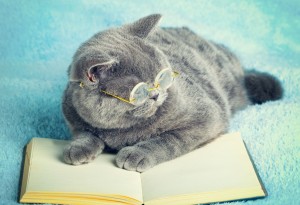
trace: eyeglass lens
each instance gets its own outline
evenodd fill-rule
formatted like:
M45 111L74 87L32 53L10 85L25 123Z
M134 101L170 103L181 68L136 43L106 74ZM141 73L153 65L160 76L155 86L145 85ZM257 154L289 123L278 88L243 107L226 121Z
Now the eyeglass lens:
M171 69L167 68L162 70L158 73L158 74L155 79L154 86L154 88L150 88L149 85L143 82L137 84L133 89L130 94L130 102L135 105L139 105L144 103L147 99L149 96L150 90L162 89L164 90L168 89L171 85L173 81L173 73Z

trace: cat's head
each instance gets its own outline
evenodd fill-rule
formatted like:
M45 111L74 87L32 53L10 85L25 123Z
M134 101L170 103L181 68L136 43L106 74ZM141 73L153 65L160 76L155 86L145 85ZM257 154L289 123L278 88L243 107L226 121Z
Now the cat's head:
M105 93L106 92L125 99L129 99L130 94L133 88L140 82L144 82L152 87L156 76L162 69L169 68L171 69L166 57L159 49L147 41L147 37L154 31L161 17L158 13L143 18L131 24L125 25L119 28L113 28L99 33L81 45L75 54L69 70L69 77L70 83L78 83L77 92L79 92L86 96L83 103L90 105L90 110L85 109L85 111L79 110L79 114L88 122L94 120L89 118L89 112L98 112L100 117L92 125L109 128L124 127L130 127L140 119L153 116L166 99L168 95L168 90L158 89L154 92L151 92L145 102L139 105L134 105L124 102L117 98ZM81 109L78 104L77 109Z

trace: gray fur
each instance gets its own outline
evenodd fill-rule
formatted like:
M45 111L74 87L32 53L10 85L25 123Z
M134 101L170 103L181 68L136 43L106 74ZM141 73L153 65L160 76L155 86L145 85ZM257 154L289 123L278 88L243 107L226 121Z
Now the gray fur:
M243 83L244 79L244 72L237 58L226 47L203 39L187 28L160 28L156 26L162 15L157 14L145 17L134 23L100 32L81 45L75 54L69 69L69 82L64 94L62 107L65 118L73 135L73 141L65 148L64 157L66 162L75 165L89 162L106 148L112 150L118 151L116 158L116 165L124 169L142 172L158 164L175 158L191 151L226 132L231 115L236 111L245 107L250 103ZM127 99L131 90L137 83L142 82L152 83L160 70L168 67L179 72L179 76L174 80L174 84L166 91L161 91L157 99L148 99L143 105L136 107L109 96L98 90L104 89ZM87 77L86 72L93 72L96 81L92 82ZM80 82L85 83L83 88L79 87Z

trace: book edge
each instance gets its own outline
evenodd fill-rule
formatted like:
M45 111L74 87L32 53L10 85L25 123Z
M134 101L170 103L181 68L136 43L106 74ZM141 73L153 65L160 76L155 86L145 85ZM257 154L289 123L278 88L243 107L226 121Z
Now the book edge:
M30 176L30 169L32 153L34 141L34 138L32 138L28 144L26 146L23 169L22 182L21 186L21 190L19 200L19 202L22 202L22 200L25 194L26 194L28 183Z
M243 139L243 143L247 153L251 162L253 166L253 168L255 172L257 178L263 191L265 195L266 196L258 197L260 198L267 197L268 195L268 193L262 180L260 176L256 166L252 157L250 153L244 140Z
M113 204L124 204L139 205L143 203L143 202L136 199L123 195L113 195L107 194L109 195L103 194L89 194L71 193L67 193L61 192L57 193L53 192L28 192L21 203L47 203L54 204L72 204L76 205L100 203L106 202L110 202Z

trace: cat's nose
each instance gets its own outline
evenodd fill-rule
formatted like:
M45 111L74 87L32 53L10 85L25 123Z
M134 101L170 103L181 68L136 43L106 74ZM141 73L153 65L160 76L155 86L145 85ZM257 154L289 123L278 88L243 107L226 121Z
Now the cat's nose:
M157 93L158 94L154 94L154 95L150 97L150 99L154 99L152 100L157 101L159 94Z

